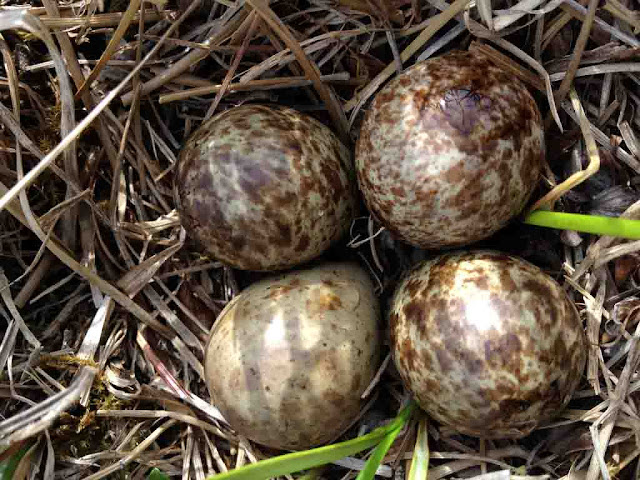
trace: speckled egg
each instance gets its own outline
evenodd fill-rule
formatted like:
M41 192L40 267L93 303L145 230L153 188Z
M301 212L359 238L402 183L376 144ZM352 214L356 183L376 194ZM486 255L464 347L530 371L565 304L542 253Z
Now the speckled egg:
M372 282L364 270L352 263L331 263L310 269L288 273L253 284L232 301L219 316L212 330L205 354L205 376L213 403L237 432L260 444L279 449L304 449L334 440L356 419L363 404L361 396L374 376L379 364L379 309Z
M249 270L280 270L304 263L318 256L346 232L355 213L357 189L349 151L326 126L314 119L291 109L258 105L246 105L230 109L207 120L188 140L180 153L175 182L175 198L181 221L190 236L199 242L212 256L233 267Z
M388 229L405 242L423 248L442 248L469 244L489 236L504 226L523 209L538 181L544 153L543 126L535 101L521 82L480 56L458 51L414 65L393 79L375 98L364 120L356 147L356 166L359 184L369 210Z
M422 408L438 421L462 433L487 438L515 438L527 435L538 426L547 422L567 404L580 381L586 363L586 343L578 312L560 285L536 266L518 258L491 251L447 254L421 264L406 275L395 292L390 317L394 362L404 382Z

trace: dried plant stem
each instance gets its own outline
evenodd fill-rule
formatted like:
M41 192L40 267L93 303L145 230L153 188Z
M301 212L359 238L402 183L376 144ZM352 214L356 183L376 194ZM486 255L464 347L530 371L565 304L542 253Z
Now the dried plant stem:
M244 55L251 41L256 30L261 22L260 18L255 11L252 11L247 19L250 23L244 39L239 50L236 52L232 63L224 78L221 86L205 115L205 120L211 117L217 108L223 96L227 90Z
M616 157L636 172L640 174L640 161L631 155L624 149L617 145L612 145L610 137L591 123L589 123L591 131L596 141L600 146L602 148L612 153ZM580 121L571 105L565 101L562 104L564 111L578 124Z
M131 0L125 12L122 17L116 30L113 34L106 48L103 52L98 63L93 69L89 75L84 81L76 93L76 98L81 98L82 95L98 76L108 61L115 52L119 45L122 38L129 27L135 20L136 12L139 8L142 0Z
M0 37L0 47L7 74L15 120L19 129L20 111L20 107L19 94L17 90L18 86L18 79L17 74L11 53L4 39ZM28 299L30 294L37 285L42 276L46 270L42 268L36 268L23 289L20 293L19 300L15 305L20 309ZM22 160L19 136L16 130L16 159L20 175L22 174L21 169ZM46 261L39 263L46 268L51 265L52 255L45 255ZM28 275L31 269L37 263L37 257L32 264L22 276ZM72 246L75 239L68 236L66 244ZM67 227L65 234L71 233ZM5 287L2 287L3 295Z
M577 281L579 279L592 267L602 251L611 245L617 240L613 237L605 236L592 245L591 245L584 260L576 269L571 277L573 281ZM640 201L637 201L624 212L619 218L636 219L640 218Z
M62 32L58 32L56 36L67 61L67 66L72 79L78 89L84 81L84 74L75 54L75 50L71 42L67 33ZM101 117L97 119L96 130L104 147L111 164L114 165L116 160L116 153L106 124ZM53 17L59 17L59 12L57 2L50 0L43 0L43 3L49 15ZM92 110L95 106L94 100L88 91L84 93L81 98L85 106L88 110Z
M50 272L51 267L55 261L55 256L47 252L41 259L37 266L31 273L27 281L18 294L15 299L16 306L19 308L23 308L27 303L40 284L45 275Z
M157 428L148 436L134 449L124 458L112 465L97 472L96 473L85 478L85 480L98 480L106 477L122 469L127 465L135 460L140 454L146 450L156 441L158 437L168 429L178 422L174 419L170 419L159 427Z
M640 64L628 62L629 63L618 63L601 65L597 65L580 68L573 72L575 78L596 75L606 75L612 73L624 72L631 73L636 73L640 72ZM569 73L568 71L566 72L560 72L550 75L551 81L558 81L566 78Z
M587 474L587 480L596 480L601 472L605 480L609 475L608 469L604 461L604 457L600 452L606 451L609 442L615 425L616 418L623 404L628 392L631 376L634 375L640 362L640 351L638 348L638 342L640 338L640 324L638 324L635 333L630 340L631 344L626 363L612 396L612 400L607 410L591 428L592 435L595 442L599 443L599 448L594 451ZM602 430L598 431L600 423L604 424Z
M22 334L29 344L37 350L41 349L41 345L39 341L27 326L15 305L8 288L9 284L7 279L1 269L0 272L0 297L4 302Z
M0 198L0 210L2 210L23 190L27 187L48 167L52 164L55 159L69 147L82 132L88 128L91 124L110 103L118 95L145 64L162 47L162 42L158 42L142 61L127 75L123 81L110 92L105 97L96 107L91 110L83 120L32 169ZM181 22L178 19L165 33L162 38L167 38L177 29ZM180 19L184 19L198 5L199 1L195 0Z
M60 98L63 110L60 132L61 137L69 136L70 130L75 126L75 108L69 79L67 73L61 67L56 65L56 72L59 78L60 86ZM71 141L62 153L63 157L64 171L75 184L79 183L79 170L76 145L75 141ZM62 240L70 249L74 250L76 242L77 208L72 208L63 216L62 229ZM70 58L77 59L72 48L64 48L61 41L63 56L70 62ZM28 202L24 191L20 199L28 219L30 211L27 207ZM21 157L18 151L17 160L17 169L20 182L23 175ZM57 13L57 7L50 7L51 0L47 0L44 4L52 13ZM71 187L67 185L66 194L67 199L73 195ZM58 55L57 50L54 55L53 47L49 47L54 61ZM58 39L67 38L66 34L59 34Z
M75 122L73 102L70 96L70 88L68 79L64 72L59 55L47 32L39 32L51 53L57 73L61 76L60 81L60 94L62 105L61 134L66 135ZM17 88L17 73L10 53L3 39L1 47L7 73L17 129L20 129L20 106ZM76 208L72 208L63 215L62 239L66 246L73 249L76 241L75 230L77 219L77 212ZM78 170L75 143L71 143L64 153L65 174L69 175L75 184L78 179ZM21 191L20 196L20 202L23 206L25 217L32 228L39 231L41 240L47 236L39 229L38 222L31 211L25 191ZM16 130L16 161L18 181L24 176L19 137ZM31 29L35 34L40 25L30 18L24 18L20 20L25 24L33 23ZM24 274L29 274L31 268L39 262L40 252L33 261L31 266ZM68 184L66 194L68 199L72 194L72 189Z
M159 322L127 296L108 282L100 277L89 268L77 262L65 247L53 235L48 239L44 238L40 240L46 240L46 246L59 260L91 283L98 287L104 294L108 295L121 305L137 318L151 327L159 333L169 338L173 337L173 332ZM4 207L19 221L29 228L29 224L20 207L16 202L12 202ZM0 182L0 194L6 194L9 190Z
M0 447L5 447L33 436L50 427L58 416L78 401L81 395L92 383L97 371L96 367L84 366L68 388L50 397L46 400L5 420L0 423Z
M542 208L552 208L554 203L564 194L571 189L575 187L596 173L600 167L600 158L595 140L591 131L590 124L574 88L571 88L570 93L571 101L576 114L579 120L581 131L585 140L586 145L589 158L589 163L586 169L576 172L540 199L532 206L530 212Z
M312 85L312 81L304 77L290 76L292 77L280 77L248 81L244 83L232 83L226 88L228 94L232 93L246 91L265 90L291 88ZM210 85L181 91L159 96L159 103L162 104L188 99L197 96L206 95L219 92L222 88L222 85ZM336 74L323 75L319 78L324 82L345 82L349 80L349 74L346 72L334 73Z
M494 22L495 31L500 31L505 29L512 24L516 22L532 10L540 6L546 0L522 0L508 10L512 13L505 13L498 15Z
M184 409L179 412L160 410L146 410L138 409L136 410L98 410L95 412L97 417L124 418L147 418L152 419L165 418L169 418L177 420L187 424L195 426L213 434L225 440L232 442L237 443L237 439L232 435L225 433L217 427L201 420L194 416L183 413Z
M140 93L141 85L140 74L138 73L133 78L133 93L137 100L132 106L132 111L134 111L134 134L136 143L143 144L142 129L142 124L140 114ZM136 63L140 63L142 59L143 49L144 26L145 14L144 8L140 8L140 17L138 25L138 43L136 51ZM140 181L140 194L144 196L148 194L147 179L147 174L144 159L139 156L137 163L138 173Z
M136 341L147 359L154 367L172 394L182 401L196 408L218 424L228 426L227 422L217 408L185 389L180 383L171 373L155 353L147 341L144 333L144 329L140 329L136 337ZM199 375L202 376L202 371Z
M76 27L83 27L88 26L94 28L99 28L112 27L118 25L121 21L124 14L120 13L110 13L108 14L96 14L85 18L79 17L73 17L51 16L51 15L39 17L45 26L55 30L63 30ZM170 16L176 12L166 11L163 13L150 9L145 11L145 22L150 23L158 22L163 19L165 15ZM133 17L133 21L139 21L139 16L138 14Z
M599 18L595 18L595 24L611 35L615 38L633 47L640 47L640 41L634 37L625 33L618 29L611 26ZM564 1L560 8L574 17L584 22L584 17L587 13L587 9L574 0L564 0Z
M569 13L565 12L559 16L552 22L550 24L543 34L542 40L541 51L545 51L549 44L560 31L570 22L573 17Z
M631 10L617 0L607 0L603 8L606 11L610 13L619 19L629 24L634 27L634 33L636 34L640 33L640 17L636 14L638 13Z
M209 51L202 49L197 49L189 53L174 63L162 73L141 85L141 90L140 95L145 96L166 84L186 71L194 65L208 57ZM222 26L210 37L202 44L207 46L212 45L216 45L237 29L247 16L246 10L237 7L229 11L230 20L225 24L225 17L218 20ZM133 92L129 92L121 96L121 100L124 105L130 105L133 98ZM191 4L188 10L192 11L197 7L201 0L195 0ZM186 17L186 13L182 18Z
M432 57L436 53L452 42L452 41L463 33L467 32L466 25L463 23L459 23L452 28L438 39L430 43L417 58L415 62L421 62Z
M404 63L429 41L443 26L466 8L470 0L455 0L445 11L431 18L428 24L418 37L409 44L401 54L401 59ZM380 88L383 83L391 77L396 70L396 65L393 61L380 73L360 92L345 104L344 109L346 112L353 111L351 118L351 124L357 113L367 100Z
M126 183L122 168L123 160L126 147L133 118L136 110L132 108L129 112L120 141L115 164L113 170L109 208L111 224L117 227L123 221L127 202L126 191ZM134 95L134 105L137 101ZM137 91L139 95L139 88Z
M589 0L589 4L586 17L583 23L577 40L573 50L573 54L565 76L555 95L558 102L561 102L569 91L573 82L575 73L578 68L592 28L595 18L596 8L598 4L598 0Z
M319 69L307 56L297 40L293 37L288 28L269 6L264 0L247 0L247 3L253 7L260 15L266 24L270 27L292 52L304 70L307 77L312 81L316 91L325 104L331 117L338 134L342 141L346 144L350 144L349 129L348 121L342 108L334 94L328 86L321 81Z

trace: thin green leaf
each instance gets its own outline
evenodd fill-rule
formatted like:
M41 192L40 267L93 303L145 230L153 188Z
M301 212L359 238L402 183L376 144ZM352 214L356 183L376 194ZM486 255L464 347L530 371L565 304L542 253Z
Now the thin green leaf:
M147 480L169 480L169 476L167 475L156 467L152 469L147 478Z
M391 432L399 432L405 424L415 407L415 403L412 402L400 412L398 416L389 424L374 430L370 433L354 439L339 443L299 452L295 452L271 458L252 464L246 465L237 469L212 476L208 480L263 480L304 470L327 464L375 446Z
M417 436L412 458L411 464L407 480L427 480L429 461L429 451L427 425L427 418L423 415L419 420Z
M1 462L0 463L0 480L12 480L15 471L18 466L20 461L29 449L31 445L27 445L10 457Z
M579 232L633 239L640 239L640 220L633 220L622 218L578 214L540 210L536 210L528 215L524 220L524 223L545 227L554 228L564 230L574 230Z
M373 480L380 465L386 454L398 435L401 431L403 426L399 426L394 430L388 433L377 446L365 465L365 467L361 470L355 480Z

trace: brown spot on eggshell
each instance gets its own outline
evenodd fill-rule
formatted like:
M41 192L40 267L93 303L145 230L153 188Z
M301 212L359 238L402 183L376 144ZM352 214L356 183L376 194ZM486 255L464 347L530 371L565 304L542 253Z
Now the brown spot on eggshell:
M337 408L341 408L343 403L343 397L340 393L335 390L330 390L325 394L324 399L325 401Z
M297 252L302 252L308 249L310 244L310 239L308 235L304 234L300 237L300 238L295 248Z
M415 369L417 365L416 362L416 353L412 343L409 339L405 339L400 347L401 357L406 364L406 369Z
M404 382L421 406L437 420L467 434L492 438L523 436L550 420L566 405L579 382L586 362L586 342L577 310L560 285L538 268L518 258L491 251L473 251L442 255L419 265L407 274L394 293L390 314L391 338L394 362Z
M271 289L267 297L265 298L277 299L283 296L289 292L295 289L296 285L292 285L288 284L290 285L283 285L277 286Z
M307 311L314 315L320 315L327 311L335 311L342 307L342 303L340 297L329 291L321 291L313 294L306 304Z
M205 122L187 141L179 156L174 189L178 211L188 234L197 240L214 257L236 268L255 270L279 270L301 264L318 256L347 231L357 207L354 169L347 149L328 128L316 120L291 109L256 105L244 105L226 111Z
M504 71L482 59L467 52L453 52L413 66L394 79L377 95L365 117L356 147L356 167L359 185L370 212L391 232L408 243L425 248L435 248L469 244L491 235L522 210L538 180L544 153L543 131L540 114L533 99L522 83Z
M420 282L416 280L413 280L408 282L406 286L409 296L414 297L418 292L421 287L421 282Z

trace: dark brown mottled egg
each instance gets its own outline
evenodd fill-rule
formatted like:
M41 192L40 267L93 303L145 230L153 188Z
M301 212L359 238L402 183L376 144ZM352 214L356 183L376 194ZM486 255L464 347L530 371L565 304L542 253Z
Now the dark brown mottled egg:
M347 429L357 417L363 406L362 395L374 376L379 364L380 337L378 304L371 279L363 269L352 263L332 263L309 269L291 272L253 284L239 295L223 310L213 327L205 354L205 376L213 403L237 432L260 444L279 449L303 449L332 441Z
M362 126L356 148L356 166L359 184L369 210L384 226L405 242L423 248L438 248L464 245L486 238L504 226L523 209L538 180L544 153L543 128L535 101L520 81L478 55L457 51L415 65L393 79L375 98Z
M393 353L395 364L404 382L422 408L438 421L462 433L487 438L515 438L524 436L551 419L568 403L581 378L586 363L586 343L578 312L560 285L537 267L521 259L491 251L446 254L421 264L404 278L394 295L390 317Z
M199 242L212 256L229 265L240 269L265 271L283 269L298 265L317 257L346 232L355 214L357 189L349 151L325 125L292 109L257 105L246 105L230 109L206 121L188 140L180 154L175 181L176 202L182 223L190 236Z

